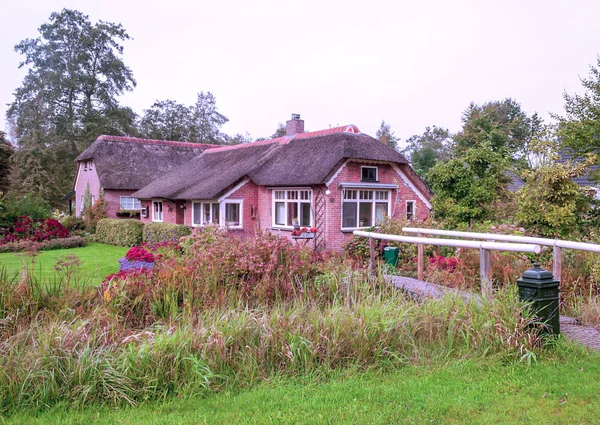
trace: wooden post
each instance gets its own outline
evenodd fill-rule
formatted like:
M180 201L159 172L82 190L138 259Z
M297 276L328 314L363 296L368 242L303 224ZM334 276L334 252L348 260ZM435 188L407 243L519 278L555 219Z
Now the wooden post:
M375 269L375 245L374 238L370 237L369 238L369 250L370 254L369 269L370 273L373 273Z
M424 249L423 244L419 244L417 245L418 249L418 255L417 259L418 269L418 280L422 281L423 279L423 259ZM418 237L421 237L421 233L418 233Z
M555 280L561 280L562 260L562 248L555 245L554 248L553 269L553 276Z
M490 250L480 248L480 264L481 286L482 296L487 299L490 299L492 295L492 272L491 263Z

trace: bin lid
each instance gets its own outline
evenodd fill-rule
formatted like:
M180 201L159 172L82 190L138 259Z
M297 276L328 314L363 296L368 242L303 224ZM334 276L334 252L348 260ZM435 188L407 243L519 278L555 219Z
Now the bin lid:
M386 246L384 249L384 251L388 251L399 250L399 248L398 247Z
M551 280L554 278L552 272L548 271L541 268L539 263L535 261L533 268L530 269L524 272L522 276L523 279L538 280L536 281L543 280Z

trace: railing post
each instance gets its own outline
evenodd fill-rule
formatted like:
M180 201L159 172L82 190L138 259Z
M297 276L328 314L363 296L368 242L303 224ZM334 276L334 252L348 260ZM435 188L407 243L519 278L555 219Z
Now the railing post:
M370 273L373 273L375 269L375 245L374 238L370 237L369 238L369 251L370 255L369 268Z
M423 259L424 249L423 244L417 244L418 250L417 262L418 268L418 280L422 281L423 279ZM421 237L421 233L418 233L418 237Z
M559 281L561 280L562 260L562 248L558 246L554 245L553 271L553 275L554 279Z
M491 261L490 250L480 248L480 265L481 287L482 296L487 299L490 299L492 295L492 274Z

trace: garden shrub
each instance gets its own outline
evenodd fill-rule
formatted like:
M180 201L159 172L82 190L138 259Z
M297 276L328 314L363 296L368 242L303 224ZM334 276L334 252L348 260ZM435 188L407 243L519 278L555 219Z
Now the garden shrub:
M149 244L152 244L164 242L178 242L180 238L191 235L191 231L190 227L184 225L167 223L148 223L144 225L143 234L143 241Z
M96 234L94 238L96 242L120 246L132 246L139 245L142 240L142 233L144 224L138 220L132 219L101 219L96 226Z
M99 221L107 217L108 203L101 197L91 206L86 208L84 214L84 221L86 230L92 233L96 233L96 228Z
M11 252L37 251L42 250L67 249L70 248L83 247L87 245L86 239L80 236L73 236L65 238L44 240L40 242L34 240L26 239L19 240L2 245L0 245L0 253Z
M84 221L81 217L77 217L73 215L69 215L61 219L61 224L71 232L75 230L83 230L85 229L85 225Z
M3 198L3 210L0 214L0 227L6 226L12 223L19 217L25 216L29 217L33 220L38 220L45 219L51 216L52 208L42 197L36 194L27 194L22 196L14 195L10 195Z
M28 216L23 216L15 218L11 224L0 230L0 245L19 241L28 240L34 242L40 242L52 239L66 238L70 236L69 232L58 220L50 218L44 219L38 219L34 220Z

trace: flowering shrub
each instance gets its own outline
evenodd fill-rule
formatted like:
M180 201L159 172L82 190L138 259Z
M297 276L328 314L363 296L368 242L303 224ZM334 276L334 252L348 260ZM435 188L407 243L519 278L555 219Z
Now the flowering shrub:
M0 245L3 245L19 241L42 242L55 239L69 238L69 230L62 225L58 220L50 218L44 219L33 220L28 216L22 216L14 219L12 224L5 229L1 230L0 237Z
M451 272L454 271L460 262L459 258L451 257L444 257L440 255L435 255L429 258L429 262L431 267L435 267L442 270L446 270Z
M133 247L126 253L125 258L130 261L138 261L152 263L156 260L153 254L149 252L142 247L136 246Z
M364 265L368 264L370 257L370 253L369 238L360 236L354 236L344 247L345 252L354 260L358 262L360 265ZM375 247L375 255L376 257L380 256L387 245L387 241L379 239L374 239ZM380 229L365 229L368 231L375 233L379 233Z

